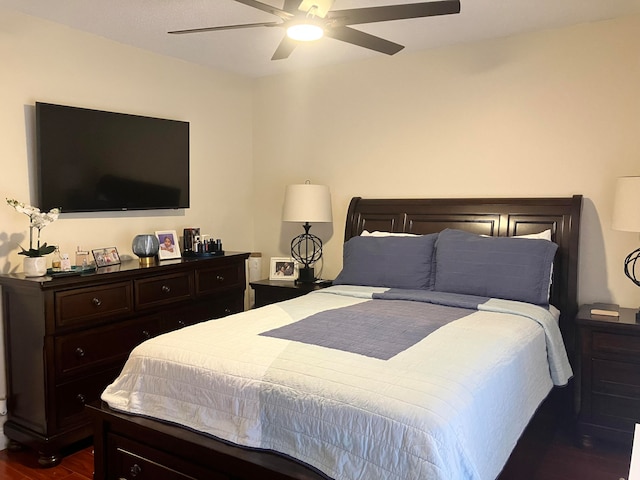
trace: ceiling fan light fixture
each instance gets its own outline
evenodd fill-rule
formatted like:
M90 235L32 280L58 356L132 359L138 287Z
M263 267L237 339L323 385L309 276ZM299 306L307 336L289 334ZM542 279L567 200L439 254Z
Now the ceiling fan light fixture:
M287 36L293 40L302 41L306 42L313 41L320 39L324 35L324 31L321 26L313 23L298 23L293 25L292 25L287 28Z

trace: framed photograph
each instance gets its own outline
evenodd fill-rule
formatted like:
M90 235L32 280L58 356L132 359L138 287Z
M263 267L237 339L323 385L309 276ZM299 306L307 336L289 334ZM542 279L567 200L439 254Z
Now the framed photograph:
M298 268L297 263L291 257L271 257L270 262L270 269L269 280L293 280L297 279L298 273Z
M167 230L165 231L156 231L155 234L158 238L159 242L159 247L158 256L159 260L180 258L181 254L178 242L178 237L175 230Z
M117 251L116 247L109 247L105 248L102 248L91 250L95 261L96 267L103 267L115 265L119 265L121 263L119 255Z

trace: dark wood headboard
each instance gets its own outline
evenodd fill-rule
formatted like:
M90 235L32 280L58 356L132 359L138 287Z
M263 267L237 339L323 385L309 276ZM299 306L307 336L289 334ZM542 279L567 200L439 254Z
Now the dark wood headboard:
M574 351L574 338L573 319L578 310L577 299L579 230L582 200L581 194L565 198L463 198L441 199L364 199L356 196L351 200L346 218L345 241L365 230L425 234L438 232L446 228L453 228L491 236L511 236L536 233L551 229L552 239L559 247L555 257L552 289L550 302L561 311L560 326L570 353Z

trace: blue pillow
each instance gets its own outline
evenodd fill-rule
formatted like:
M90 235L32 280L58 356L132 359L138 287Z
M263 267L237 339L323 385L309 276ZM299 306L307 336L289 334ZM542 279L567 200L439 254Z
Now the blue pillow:
M429 234L420 236L410 237L388 236L383 237L367 236L352 237L344 244L343 261L343 268L341 272L333 282L334 285L357 285L412 289L429 289L432 285L432 262L435 243L438 234Z
M446 229L440 233L436 244L435 263L435 291L468 294L520 301L541 305L547 305L550 280L549 274L557 247L555 243L546 240L514 237L485 237L458 230Z

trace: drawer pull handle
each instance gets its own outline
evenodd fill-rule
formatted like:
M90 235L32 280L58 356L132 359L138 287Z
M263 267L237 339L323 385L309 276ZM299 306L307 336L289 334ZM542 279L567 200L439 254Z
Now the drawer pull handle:
M217 275L216 278L219 282L224 282L225 278L223 275Z
M93 305L97 307L101 306L102 303L100 299L96 297L95 296L92 300Z
M171 288L168 286L164 285L161 287L161 291L166 294L170 293L171 292Z
M150 332L146 330L144 330L143 329L142 334L145 339L150 339L151 337Z
M78 394L76 397L76 399L80 404L84 405L86 401L86 397L82 394Z
M135 477L139 475L142 471L141 467L137 464L135 464L131 467L130 472L132 477Z
M75 351L75 354L77 358L82 358L84 357L86 353L83 348L79 347L77 347Z

